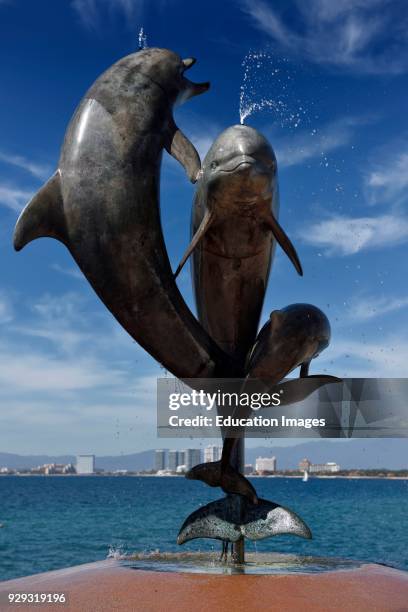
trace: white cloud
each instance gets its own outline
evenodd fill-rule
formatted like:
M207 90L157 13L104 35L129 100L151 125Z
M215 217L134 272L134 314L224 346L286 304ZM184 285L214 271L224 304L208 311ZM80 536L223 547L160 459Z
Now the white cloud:
M325 156L328 153L349 144L352 140L355 128L363 123L367 123L367 120L347 117L335 121L319 129L313 129L305 130L287 138L273 140L279 166L287 167L299 164L313 158Z
M13 318L13 312L10 300L6 295L0 295L0 324L9 323Z
M292 9L292 24L288 24L283 14L263 0L242 0L241 4L245 12L249 14L257 28L266 33L284 50L315 62L367 73L381 73L388 74L405 72L408 67L406 58L407 44L405 29L402 24L407 22L408 16L404 3L397 3L386 0L310 0L306 2L300 0L296 1L297 11ZM298 22L298 28L293 25L294 21ZM398 15L396 20L393 8ZM387 44L388 40L392 40L392 44Z
M378 342L372 341L358 341L354 339L333 338L331 346L320 356L313 367L313 372L323 371L342 377L378 377L391 378L406 377L408 368L408 339L399 337L389 336Z
M397 245L408 242L408 218L390 215L374 217L364 217L356 218L337 215L309 226L308 230L300 232L299 238L312 245L324 249L326 255L352 255L363 250Z
M56 325L44 326L37 325L33 326L27 325L19 325L13 326L12 331L26 337L40 338L48 341L58 347L58 349L64 352L71 353L79 349L81 345L87 342L92 342L93 338L91 334L84 333L63 325L60 323Z
M27 202L32 198L33 192L18 188L19 187L14 187L0 184L0 204L14 211L19 213L23 208Z
M4 348L0 349L0 386L3 394L7 389L14 392L29 391L38 392L80 390L114 386L124 382L124 373L114 369L94 359L77 357L70 359L59 359L36 352L25 352L21 354L15 347Z
M408 296L397 298L399 297L383 296L370 296L368 297L352 299L350 303L349 318L355 321L365 322L389 313L395 312L408 307Z
M130 389L134 384L132 375L133 365L129 357L134 358L133 344L129 341L127 345L128 351L126 355L123 342L119 350L115 352L116 335L111 326L105 324L105 318L101 315L90 311L87 299L78 293L73 292L57 296L45 295L27 307L20 303L18 312L12 313L9 298L5 295L0 295L0 322L3 317L13 322L6 327L0 347L0 394L15 395L29 391L38 392L75 391L88 389L97 395L102 388L113 388L117 394ZM94 331L96 325L98 333Z
M50 267L55 271L62 274L66 276L68 276L77 280L84 280L85 278L81 271L79 269L73 268L64 267L57 263L53 263Z
M12 453L33 445L40 451L65 448L71 452L79 444L84 451L95 446L118 454L121 450L154 445L156 376L161 374L158 366L123 330L99 302L85 287L81 292L77 291L58 295L44 295L39 298L17 296L10 297L0 291L0 322L4 322L0 344L0 430L3 434L0 443Z
M45 179L49 178L51 170L49 166L44 164L40 164L27 159L22 156L0 151L0 161L20 168L30 173L36 177L41 179Z
M403 145L388 147L388 151L379 151L377 156L381 159L374 164L372 170L365 176L365 185L368 201L372 204L385 203L398 204L406 200L408 196L408 147L405 142Z

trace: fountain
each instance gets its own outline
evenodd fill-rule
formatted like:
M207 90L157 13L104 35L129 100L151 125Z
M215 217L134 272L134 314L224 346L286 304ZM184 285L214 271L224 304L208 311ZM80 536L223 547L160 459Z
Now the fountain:
M202 165L194 146L175 124L172 107L208 90L208 83L194 84L184 74L196 62L193 58L183 59L168 49L147 48L143 28L139 35L139 51L119 60L98 79L85 95L67 129L57 171L25 207L15 228L14 245L18 251L35 238L52 237L66 246L96 293L124 329L167 370L180 379L234 379L242 390L255 378L274 386L299 366L301 379L309 377L309 363L330 343L330 326L325 314L309 304L295 304L274 312L258 334L258 327L276 244L284 250L300 275L304 273L295 249L278 221L279 197L276 159L272 147L263 135L243 123L255 109L276 104L265 99L258 104L247 103L247 75L241 91L240 124L227 129L215 140ZM245 557L244 538L258 540L285 532L310 539L311 533L305 522L290 509L259 498L252 484L243 476L244 450L244 430L237 436L225 430L222 460L194 467L186 476L223 489L226 497L197 510L184 521L177 540L180 544L195 538L214 538L222 541L222 557L225 562L229 543L233 546L232 567L248 573L288 573L353 568L359 565L348 561L283 556ZM193 206L192 240L176 273L192 254L194 287L198 313L197 321L179 292L169 261L161 228L159 196L160 165L163 148L182 164L189 179L197 185ZM206 555L177 555L140 556L126 561L128 569L206 572L224 570ZM86 592L97 593L100 587L90 579ZM338 381L332 377L322 377L317 385ZM246 65L261 60L253 54ZM143 597L143 584L137 597Z
M326 316L314 306L299 304L274 312L257 337L257 332L276 243L286 252L300 276L303 272L296 250L278 222L279 196L276 158L271 146L262 134L243 124L226 129L215 141L201 166L197 151L175 124L172 114L172 106L208 89L208 84L192 84L184 75L196 60L180 58L171 51L146 47L146 38L142 28L139 34L140 50L114 64L95 82L82 101L67 130L57 171L26 206L16 224L14 245L18 251L30 241L45 235L63 241L97 294L128 333L144 347L160 364L180 379L238 377L245 390L249 378L268 378L270 386L279 383L292 370L301 366L301 377L307 377L309 364L330 342L330 327ZM285 532L311 539L310 529L294 512L273 502L259 499L252 484L242 475L244 464L244 434L237 439L225 430L222 460L218 462L194 467L186 476L222 488L227 497L198 510L185 520L178 537L179 545L194 538L213 538L223 541L222 557L226 559L229 542L233 547L232 559L237 563L244 564L244 538L258 540ZM199 321L192 315L178 290L169 263L161 228L158 193L160 160L163 147L181 163L197 188L193 206L192 240L175 275L193 253L194 285Z

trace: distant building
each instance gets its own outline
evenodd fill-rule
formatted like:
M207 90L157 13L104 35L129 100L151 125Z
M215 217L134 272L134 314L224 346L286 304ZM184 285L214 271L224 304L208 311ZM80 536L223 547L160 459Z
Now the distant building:
M299 464L299 471L305 471L311 473L311 474L316 473L335 473L340 471L340 465L334 462L327 462L323 464L312 464L309 460L305 458Z
M247 475L252 474L254 470L254 468L253 464L245 464L244 469L244 474Z
M72 464L46 464L38 468L38 471L46 475L61 474L68 474L75 473L76 470Z
M184 465L185 467L185 450L181 450L179 451L178 460L178 465Z
M204 463L220 461L222 452L222 447L215 445L208 445L204 450Z
M267 472L275 472L276 470L276 457L272 456L274 457L259 457L256 459L256 463L255 468L258 473Z
M306 458L303 458L299 463L299 471L305 471L309 472L311 464L310 460Z
M155 471L158 472L165 469L166 467L166 451L162 449L160 449L155 451Z
M201 463L201 450L199 449L185 449L184 452L184 458L183 465L187 466L186 467L187 472L188 471L193 467L198 464Z
M310 469L310 473L320 473L324 472L335 473L340 471L340 467L337 463L333 462L326 462L328 463L320 464L311 464Z
M179 459L179 454L178 450L169 450L168 457L168 469L172 472L176 472L177 470L178 465L180 464Z
M95 471L95 455L78 455L77 458L76 469L76 473L84 475L89 474L93 474Z

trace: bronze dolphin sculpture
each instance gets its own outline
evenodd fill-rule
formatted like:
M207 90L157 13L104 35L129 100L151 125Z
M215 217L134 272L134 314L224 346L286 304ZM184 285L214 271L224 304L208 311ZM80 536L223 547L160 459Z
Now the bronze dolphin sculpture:
M51 237L61 241L68 249L97 294L125 330L157 360L177 377L202 377L231 375L230 361L203 329L185 303L174 281L162 233L159 204L159 184L162 152L164 148L183 165L193 183L200 172L200 159L193 145L176 126L173 117L173 106L207 90L209 83L193 84L183 74L196 61L190 58L183 60L175 53L165 49L149 48L120 59L97 79L81 101L67 129L57 171L25 207L18 220L14 236L14 245L17 251L36 238Z
M300 275L302 268L294 247L278 223L279 201L276 159L272 147L260 133L247 126L234 126L224 131L216 140L205 157L193 204L192 225L193 239L176 272L176 276L189 256L193 252L193 279L199 320L221 348L237 361L244 370L247 356L255 341L276 243L280 243ZM228 437L224 442L222 461L195 466L187 474L188 479L199 479L211 486L220 486L229 496L198 510L187 518L179 533L178 544L199 537L217 538L227 542L237 542L244 537L258 539L282 533L292 533L305 537L311 537L310 531L295 513L274 503L258 499L255 489L248 480L231 466L231 456L235 451L236 439L230 447Z
M279 194L276 158L272 148L263 135L249 126L233 125L220 134L211 147L204 160L194 199L192 215L192 240L176 272L176 276L188 258L193 252L193 281L199 319L211 336L223 350L244 363L248 352L255 341L275 247L277 240L289 257L300 275L302 268L295 249L278 222L279 204Z
M181 544L197 538L210 538L234 543L245 537L250 540L255 541L276 535L287 534L293 534L308 539L312 538L311 531L301 518L294 512L284 507L264 499L259 499L256 505L250 503L244 500L243 507L239 508L231 495L227 497L210 503L189 515L183 524L178 534L177 543Z
M300 401L325 384L340 382L338 378L325 375L308 375L310 361L316 357L329 345L331 332L329 322L325 314L315 306L307 304L294 304L280 310L273 311L268 321L259 333L246 365L247 379L240 391L251 391L251 385L254 381L258 392L260 383L264 385L263 391L281 382L291 371L300 366L300 377L309 379L307 386L299 384L298 379L287 381L279 385L279 389L285 388L281 405ZM216 462L200 464L192 468L187 474L187 478L202 481L213 487L221 487L224 492L243 495L254 505L258 501L255 490L251 483L231 466L231 458L239 437L237 427L231 432L226 432L221 460ZM249 417L251 411L250 407L244 406L237 408L233 416L239 418Z

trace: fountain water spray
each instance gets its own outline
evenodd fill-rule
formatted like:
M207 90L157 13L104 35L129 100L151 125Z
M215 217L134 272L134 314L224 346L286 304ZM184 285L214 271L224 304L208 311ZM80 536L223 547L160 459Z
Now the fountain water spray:
M242 62L243 72L243 77L240 89L239 107L240 122L242 126L248 117L255 113L266 109L274 113L281 125L297 128L306 115L306 107L297 99L295 103L291 98L293 91L291 86L295 76L292 68L288 60L273 57L268 51L249 51ZM269 93L272 89L273 95Z
M147 35L144 30L143 26L142 26L139 31L138 38L138 46L139 50L142 50L147 48Z

